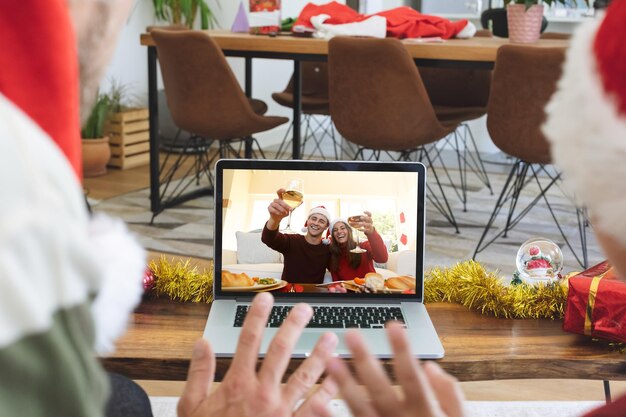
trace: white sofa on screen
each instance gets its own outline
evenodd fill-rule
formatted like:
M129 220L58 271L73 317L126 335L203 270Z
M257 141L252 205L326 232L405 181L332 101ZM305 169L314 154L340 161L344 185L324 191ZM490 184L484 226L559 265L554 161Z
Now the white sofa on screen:
M245 273L252 277L281 279L283 267L283 255L266 246L261 240L261 231L257 232L236 232L237 250L226 249L222 251L222 269L235 273ZM414 267L416 260L415 251L408 250L397 252L390 252L387 263L382 266L376 266L376 271L386 278L401 275L414 275ZM323 282L332 282L331 274L327 271Z

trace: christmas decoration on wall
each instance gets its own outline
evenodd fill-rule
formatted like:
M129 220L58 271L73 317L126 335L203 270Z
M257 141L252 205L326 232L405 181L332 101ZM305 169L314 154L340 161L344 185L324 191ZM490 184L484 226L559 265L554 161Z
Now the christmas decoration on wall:
M203 302L208 303L213 300L213 295L212 291L213 283L213 268L198 270L197 266L192 264L191 259L174 261L174 260L169 261L163 256L157 261L151 261L149 267L154 277L154 283L153 292L158 296L164 295L176 301L190 302Z

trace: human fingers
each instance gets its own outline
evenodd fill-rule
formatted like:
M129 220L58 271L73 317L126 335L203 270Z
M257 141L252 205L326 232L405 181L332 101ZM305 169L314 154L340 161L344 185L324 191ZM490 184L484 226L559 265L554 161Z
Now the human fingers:
M353 356L353 362L359 379L367 390L372 401L373 406L377 411L379 415L392 415L402 406L396 393L393 389L390 381L380 362L369 353L364 340L359 332L355 331L349 331L345 337L345 341Z
M464 396L457 379L443 370L435 361L426 361L423 366L424 372L432 387L439 404L447 417L464 417Z
M210 346L206 340L201 339L196 342L194 346L186 383L181 397L177 406L179 417L186 417L192 415L206 397L208 393L214 378L215 366L215 357Z
M282 200L282 195L284 194L285 190L284 188L281 188L277 190L277 194L278 198Z
M337 336L333 333L327 332L320 337L310 355L289 378L284 388L284 401L288 404L293 405L306 394L317 381L324 371L327 363L334 351L338 341Z
M331 378L327 377L313 394L303 402L294 415L294 417L308 417L312 416L325 417L329 417L333 415L328 407L328 403L335 397L338 391L338 387L335 381Z
M255 296L244 321L240 334L235 354L227 375L233 372L252 375L255 373L255 368L258 357L259 348L264 330L266 326L267 320L273 304L273 298L271 294L267 292L261 292Z
M330 377L335 381L339 388L341 395L350 408L352 415L362 417L375 417L378 415L371 403L363 398L363 393L344 362L338 358L331 358L327 366L327 371Z
M259 373L259 381L265 385L276 386L280 384L283 375L291 358L291 353L304 328L309 321L313 313L312 309L308 304L301 303L294 306L272 340L269 346Z
M394 360L393 364L395 373L399 384L402 388L404 392L406 406L414 415L425 416L433 416L438 414L438 408L436 398L420 365L412 355L410 351L410 347L404 329L397 323L390 323L387 328L388 338L394 353Z

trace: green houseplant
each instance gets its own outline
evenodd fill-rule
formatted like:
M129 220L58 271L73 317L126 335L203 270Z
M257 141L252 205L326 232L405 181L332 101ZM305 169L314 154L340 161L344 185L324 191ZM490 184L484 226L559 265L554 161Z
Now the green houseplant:
M201 29L208 29L214 27L217 23L215 16L211 9L208 5L206 0L153 0L153 3L157 19L169 22L173 24L183 24L192 29L196 18L200 14Z
M106 120L110 110L110 99L108 95L104 94L99 94L93 106L90 115L81 130L83 163L83 175L86 177L92 177L102 175L106 173L106 165L111 155L109 144L109 140L104 133L104 128Z

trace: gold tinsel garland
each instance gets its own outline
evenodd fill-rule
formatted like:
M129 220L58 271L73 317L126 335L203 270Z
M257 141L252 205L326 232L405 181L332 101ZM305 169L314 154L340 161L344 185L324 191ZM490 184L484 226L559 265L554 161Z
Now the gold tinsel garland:
M149 267L154 277L154 286L153 290L157 296L165 295L173 300L186 302L188 301L210 303L213 299L212 287L213 285L213 269L203 269L199 271L197 266L191 263L191 259L174 261L176 260L169 261L163 256L157 261L151 261Z
M424 297L426 303L439 302L454 302L485 314L491 314L497 317L526 319L531 318L542 318L559 319L563 317L567 294L567 285L560 281L553 284L532 286L524 284L507 285L495 273L486 271L483 266L474 261L466 261L449 268L434 268L426 274ZM163 256L157 261L151 261L149 267L155 277L153 291L159 296L166 296L172 300L210 303L213 300L213 268L198 270L197 266L192 264L190 259L169 261ZM626 344L613 342L601 342L613 350L626 354Z
M471 309L479 311L484 314L491 314L497 317L510 318L545 318L558 319L563 317L567 294L567 286L560 281L552 284L541 284L534 286L524 284L512 285L506 285L501 278L492 272L487 272L481 264L470 260L458 264L452 267L443 269L435 268L426 274L424 293L424 299L426 303L435 302L452 302L461 304Z
M533 286L523 284L507 286L495 273L486 271L483 266L474 261L466 261L446 269L434 268L426 276L424 293L426 303L435 302L454 302L483 313L505 318L562 318L567 294L567 287L561 283ZM209 302L213 299L212 289L213 279L213 268L200 270L189 260L168 261L164 256L157 261L152 261L149 266L155 278L154 292L158 295L164 295L176 301Z

